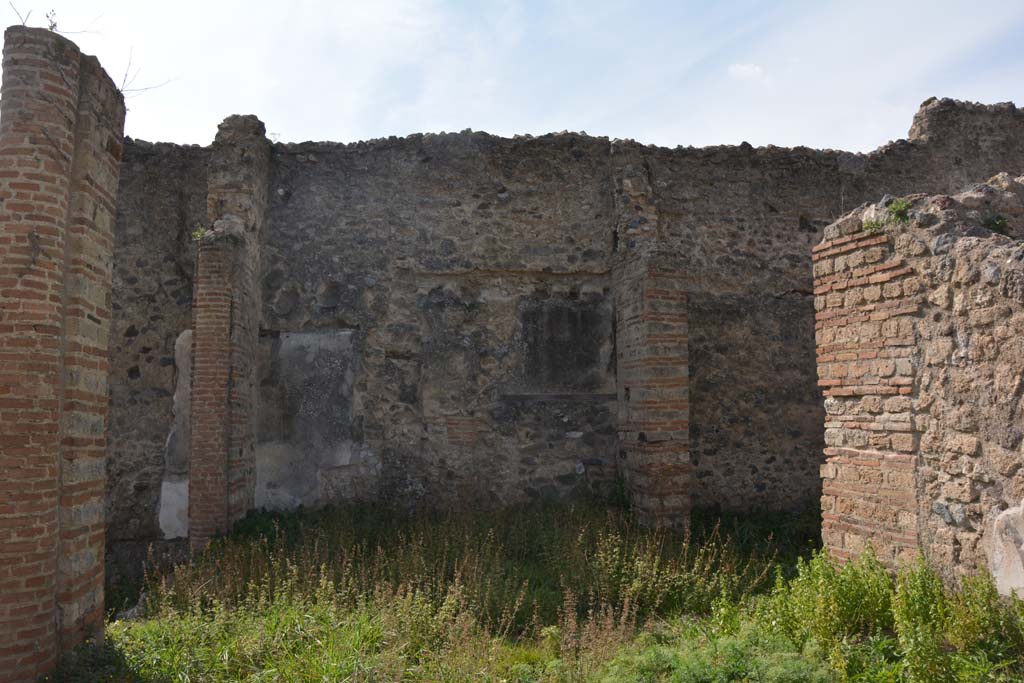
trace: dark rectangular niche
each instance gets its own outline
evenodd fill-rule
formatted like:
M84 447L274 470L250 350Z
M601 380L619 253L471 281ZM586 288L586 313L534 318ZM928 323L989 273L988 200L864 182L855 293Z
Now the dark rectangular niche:
M614 359L612 313L610 303L600 296L583 300L563 297L535 298L526 299L520 306L520 320L524 350L523 384L525 390L549 392L593 392L614 387Z

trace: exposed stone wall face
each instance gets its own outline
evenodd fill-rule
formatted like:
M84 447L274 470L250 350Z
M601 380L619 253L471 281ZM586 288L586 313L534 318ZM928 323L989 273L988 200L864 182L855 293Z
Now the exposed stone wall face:
M955 197L913 195L905 224L894 220L885 205L872 205L830 226L815 254L819 366L827 413L823 508L826 545L841 557L860 553L869 541L891 566L921 551L950 578L988 566L1004 590L1024 587L1024 544L1019 512L1023 497L1024 380L1024 185L1004 174ZM991 233L984 225L1006 234Z
M570 134L505 140L481 133L415 136L348 145L317 143L272 146L267 223L261 242L262 328L259 401L272 427L258 433L255 451L271 486L284 464L303 461L309 478L278 500L300 494L322 500L377 500L400 505L497 504L610 489L620 465L616 333L617 264L628 254L665 254L686 296L690 485L693 504L731 509L787 509L812 504L820 497L824 416L814 374L813 286L809 253L827 223L851 207L889 192L954 192L973 180L1024 164L1024 117L1012 105L988 107L933 100L921 108L909 139L869 154L746 146L670 150ZM313 448L288 438L289 413L305 403L290 399L294 364L280 339L300 333L287 344L301 343L352 383L339 428ZM155 494L139 495L138 517L156 520ZM169 411L173 380L167 377L162 405ZM170 416L153 442L167 437Z
M196 244L190 233L207 223L207 184L208 148L126 141L123 158L114 239L113 313L110 342L110 435L107 473L108 573L138 572L149 545L161 538L157 512L163 480L168 479L168 467L177 478L188 474L173 462L168 448L189 445L167 442L174 422L174 391L191 379L175 361L175 343L181 333L191 327Z
M0 121L0 294L0 471L0 681L30 681L53 666L58 655L88 638L102 638L103 610L105 455L112 240L124 116L123 98L94 58L83 56L71 42L49 31L14 26L5 33Z
M342 361L353 371L351 457L331 468L330 487L363 499L379 499L395 505L490 505L571 494L582 486L608 490L614 478L616 445L613 317L608 270L612 214L606 143L570 135L536 140L506 140L477 134L415 137L383 144L274 146L271 195L263 254L264 319L267 330L328 335L351 331L351 342Z

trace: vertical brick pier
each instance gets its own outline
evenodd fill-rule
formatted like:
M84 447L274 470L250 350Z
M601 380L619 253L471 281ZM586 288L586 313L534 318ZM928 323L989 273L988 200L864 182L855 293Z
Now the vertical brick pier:
M213 535L225 532L253 506L255 487L254 439L255 363L260 317L259 241L266 208L270 150L263 124L254 116L230 116L220 125L209 161L207 209L209 228L199 241L196 270L193 316L193 347L189 497L189 536L192 549L203 549Z
M103 624L104 513L108 348L113 227L125 110L122 96L95 58L82 55L73 43L48 30L13 26L5 32L2 93L0 100L0 426L0 678L0 683L31 681L53 667L59 655L87 639L101 640Z
M1024 475L1019 468L1024 447L1021 395L1024 369L1024 180L1004 172L957 195L913 195L860 208L825 228L825 241L813 249L819 384L825 396L825 463L822 467L823 545L840 560L856 556L870 544L882 562L892 569L921 553L951 584L987 565L1001 592L1024 590Z
M912 268L895 252L891 236L861 231L859 221L846 221L854 234L845 234L843 222L829 227L836 232L813 250L815 284L817 356L819 383L825 398L825 463L821 469L823 481L823 543L836 558L845 559L858 555L870 542L881 561L891 567L916 556L918 549L918 509L916 479L918 436L910 395L914 392L915 319L921 309L920 284Z
M616 334L620 449L620 466L634 510L641 522L654 526L679 527L689 523L692 473L689 451L689 404L687 298L682 279L668 259L641 254L619 265L616 280Z
M615 197L616 221L612 275L616 312L615 328L619 450L619 469L634 512L642 524L670 528L685 527L689 522L693 475L689 449L689 383L687 297L683 268L673 254L659 251L659 210L650 181L650 172L644 160L626 155L622 158L620 178Z

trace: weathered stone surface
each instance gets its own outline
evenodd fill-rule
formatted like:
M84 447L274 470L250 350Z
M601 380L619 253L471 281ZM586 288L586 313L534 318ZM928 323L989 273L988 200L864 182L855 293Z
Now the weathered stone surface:
M826 544L840 556L857 553L869 541L884 547L883 559L893 563L921 549L950 580L981 567L990 567L1003 591L1019 578L1019 511L1010 513L1024 496L1022 439L1024 367L1024 179L1003 174L954 196L913 195L864 207L825 229L825 242L815 248L817 328L819 384L827 396L825 491L823 499ZM911 476L888 474L884 464L898 457ZM890 489L893 499L877 504Z

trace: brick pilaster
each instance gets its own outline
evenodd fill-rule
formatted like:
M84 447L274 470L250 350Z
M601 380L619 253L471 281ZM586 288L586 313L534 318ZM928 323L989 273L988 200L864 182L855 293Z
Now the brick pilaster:
M270 149L263 124L253 116L231 116L222 123L212 149L208 177L208 221L211 229L201 238L197 258L193 315L193 350L189 500L190 545L194 549L203 548L214 534L225 532L252 507L255 487L254 440L255 356L260 320L259 289L259 240L266 204Z
M687 297L680 274L666 259L648 255L636 255L618 265L615 280L616 312L617 379L619 411L620 467L634 509L641 521L651 525L672 527L686 525L689 517L692 470L689 454L689 409Z
M83 56L72 43L50 31L12 26L5 34L2 96L0 100L0 387L0 470L4 471L0 488L0 681L30 681L52 667L60 653L88 638L102 638L105 449L112 234L124 115L123 98L94 58Z

